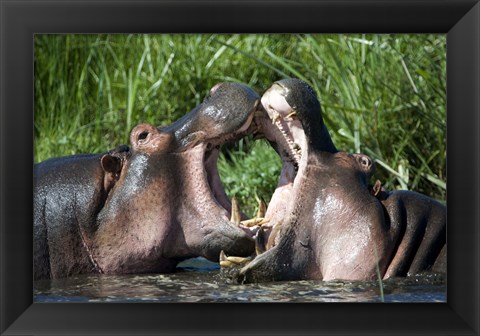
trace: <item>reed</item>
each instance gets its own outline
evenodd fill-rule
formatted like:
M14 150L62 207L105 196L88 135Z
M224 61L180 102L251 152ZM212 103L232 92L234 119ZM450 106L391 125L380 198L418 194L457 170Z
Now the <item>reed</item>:
M377 163L376 177L389 189L401 188L419 191L440 200L445 200L446 188L446 40L445 35L191 35L35 35L35 79L34 146L35 162L58 156L90 152L101 152L127 142L131 128L142 121L162 126L171 123L200 103L214 84L223 81L243 82L261 93L276 80L287 77L302 78L315 89L322 104L325 121L338 148L352 152L363 152L373 157ZM235 194L248 211L254 211L255 196L267 198L272 193L281 163L268 145L246 139L239 144L228 147L220 158L219 167L222 179L230 196Z

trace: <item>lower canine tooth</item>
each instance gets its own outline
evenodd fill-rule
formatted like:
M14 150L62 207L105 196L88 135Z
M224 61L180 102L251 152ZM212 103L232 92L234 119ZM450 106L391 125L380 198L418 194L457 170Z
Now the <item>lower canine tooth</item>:
M263 218L265 216L266 210L266 205L265 201L261 198L259 198L258 203L258 207L257 218Z
M230 256L232 257L227 257L227 260L233 263L238 264L243 264L247 262L251 261L251 258L247 257L240 257Z
M224 253L223 249L220 253L219 262L220 266L223 267L230 267L236 265L240 265L245 264L251 261L253 259L250 257L246 257L228 256Z
M243 226L250 227L263 225L269 221L269 219L261 218L253 218L251 219L245 220L240 222Z
M235 224L238 225L240 224L241 218L239 206L238 202L235 196L234 196L231 201L232 206L231 213L231 217L230 221Z
M260 220L261 221L257 222L257 225L260 226L269 222L269 219L267 218L259 218Z
M290 119L297 115L296 111L294 111L290 113L286 116L286 119Z
M272 123L274 124L276 123L279 118L280 120L280 115L277 111L273 111L273 117L270 119L272 119Z
M228 260L227 259L227 257L223 250L221 250L219 258L220 262Z
M223 260L225 261L220 261L220 266L223 267L230 267L234 264L233 263L227 260Z

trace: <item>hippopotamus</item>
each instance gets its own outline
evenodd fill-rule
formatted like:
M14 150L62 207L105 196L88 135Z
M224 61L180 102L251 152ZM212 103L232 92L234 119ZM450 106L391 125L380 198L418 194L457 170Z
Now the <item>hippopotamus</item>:
M336 149L323 122L320 104L312 88L302 81L295 79L286 79L274 83L262 96L260 110L264 111L263 115L257 113L253 123L273 146L281 157L283 165L277 188L267 209L262 227L258 231L255 238L257 255L235 274L238 282L252 282L307 279L330 280L336 279L353 280L368 280L405 275L435 268L439 271L446 271L446 209L444 205L424 195L410 191L385 191L378 182L373 187L369 182L375 170L374 160L363 154L350 154ZM220 259L226 265L230 261L239 261L223 252Z
M236 83L222 83L215 86L202 103L182 118L167 127L157 127L147 124L136 125L130 133L130 146L122 146L101 154L76 155L46 160L34 166L34 279L66 277L84 273L113 274L172 272L179 262L190 257L201 256L216 262L221 251L240 256L250 255L254 250L254 242L248 231L230 221L231 203L219 186L220 180L215 166L220 147L224 142L244 136L250 126L260 98L250 87Z

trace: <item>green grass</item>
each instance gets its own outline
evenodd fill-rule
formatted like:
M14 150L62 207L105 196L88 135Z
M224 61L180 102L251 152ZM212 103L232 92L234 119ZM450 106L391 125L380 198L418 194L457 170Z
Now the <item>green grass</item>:
M278 155L265 140L255 142L250 146L245 144L245 141L241 141L235 148L230 150L228 155L220 155L218 167L221 178L225 188L230 197L235 195L239 201L241 210L251 217L256 216L258 201L261 198L267 202L269 202L272 195L277 184L281 169L281 161Z
M261 93L274 81L286 77L298 77L312 85L320 98L327 126L337 147L345 151L366 153L377 160L377 177L390 189L401 188L415 190L441 200L445 200L446 186L446 39L444 35L355 35L35 35L35 162L51 157L90 152L101 152L128 141L129 133L133 126L141 122L163 125L171 123L199 104L214 84L223 81L243 82ZM254 211L257 195L268 199L272 192L279 172L279 160L267 144L247 139L229 149L236 153L220 157L219 169L228 194L237 196L246 212Z

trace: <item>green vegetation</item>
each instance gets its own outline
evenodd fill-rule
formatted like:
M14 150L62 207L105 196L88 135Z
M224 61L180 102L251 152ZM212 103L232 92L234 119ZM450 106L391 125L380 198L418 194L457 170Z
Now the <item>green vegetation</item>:
M51 157L89 152L101 152L128 141L129 132L137 123L146 122L158 125L169 124L199 104L214 84L223 81L236 81L245 83L261 94L273 81L287 77L296 77L304 80L314 87L321 101L325 121L338 148L349 152L363 152L373 157L377 163L376 177L389 189L408 188L444 201L446 190L446 40L444 35L356 35L35 35L35 162ZM256 204L255 195L268 199L274 188L281 163L267 143L246 139L228 149L235 155L221 156L218 168L229 196L236 194L244 210L251 214Z

